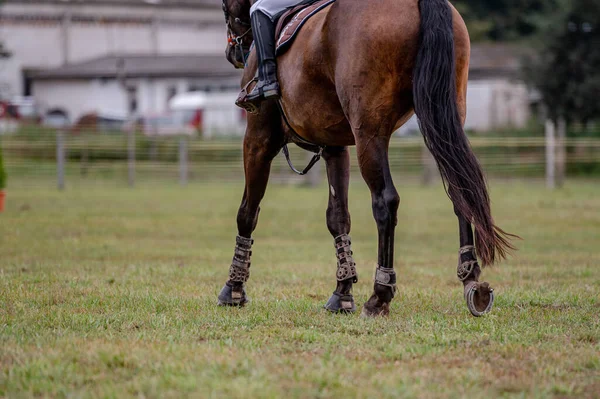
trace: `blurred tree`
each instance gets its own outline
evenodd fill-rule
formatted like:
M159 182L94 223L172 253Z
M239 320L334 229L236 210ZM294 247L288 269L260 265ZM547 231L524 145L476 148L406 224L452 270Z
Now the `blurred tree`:
M542 31L538 56L526 64L526 75L533 86L538 89L552 119L556 121L562 117L568 122L576 121L586 123L600 117L600 102L598 98L600 91L600 2L596 0L569 0L566 11Z
M517 40L530 36L536 33L540 24L547 16L555 10L560 0L454 0L454 4L463 16L468 26L473 41L486 40L500 41Z

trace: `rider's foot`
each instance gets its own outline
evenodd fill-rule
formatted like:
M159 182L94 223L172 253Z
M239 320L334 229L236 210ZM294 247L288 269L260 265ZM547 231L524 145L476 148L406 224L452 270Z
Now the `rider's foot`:
M260 80L249 94L242 96L236 101L236 105L245 109L249 112L254 113L259 109L262 102L269 99L279 99L280 95L279 85L278 82L260 82Z
M256 47L256 52L258 59L258 81L256 85L249 94L244 89L235 104L252 113L256 113L262 102L268 99L278 99L280 95L279 85L277 81L277 69L275 49L275 26L270 17L260 11L255 11L251 16L254 36Z

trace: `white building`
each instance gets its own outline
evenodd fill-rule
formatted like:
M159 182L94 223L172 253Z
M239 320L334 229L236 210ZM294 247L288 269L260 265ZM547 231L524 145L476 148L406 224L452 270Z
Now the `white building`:
M70 121L75 122L85 114L98 113L123 119L132 114L147 116L163 115L169 108L169 101L178 94L194 91L228 93L232 98L230 107L237 123L245 123L242 112L233 104L238 92L241 77L239 72L230 65L222 54L213 55L130 55L108 56L30 74L32 91L36 100L44 112L59 113L65 115Z
M507 128L524 128L531 116L531 93L521 78L521 68L522 58L529 52L525 48L507 45L499 45L473 45L471 53L471 60L469 82L467 98L467 119L466 130L485 131Z
M73 123L86 114L94 113L123 118L132 113L147 116L154 116L166 113L169 100L176 95L189 91L224 92L235 99L241 75L224 58L226 32L221 4L215 0L5 0L0 8L0 40L11 54L9 59L0 61L0 97L33 96L42 113L63 114ZM239 128L244 122L243 115L231 101L230 109L224 111Z
M30 75L36 71L118 54L186 55L223 54L225 46L225 27L220 3L215 0L4 0L0 9L0 40L12 55L11 59L0 61L0 96L8 97L32 94Z

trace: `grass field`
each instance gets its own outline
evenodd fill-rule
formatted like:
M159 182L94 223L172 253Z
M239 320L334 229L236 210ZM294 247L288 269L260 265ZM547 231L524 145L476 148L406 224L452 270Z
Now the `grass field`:
M478 319L469 316L455 272L458 246L457 225L451 206L440 187L425 188L396 181L402 197L396 248L399 290L389 318L373 320L327 314L322 307L335 286L334 246L323 221L328 191L274 185L269 188L257 231L249 293L253 302L245 309L216 308L216 296L226 278L236 236L235 216L242 189L240 184L199 184L188 187L148 186L131 190L99 184L62 192L32 188L9 189L7 210L0 218L0 397L42 396L57 397L285 397L391 397L600 397L600 183L572 182L561 192L548 192L539 182L491 182L495 216L500 226L523 237L518 254L499 266L485 271L484 277L497 289L496 307L491 315ZM376 230L371 214L369 192L357 181L351 188L354 250L361 280L354 291L359 304L369 298L376 258Z

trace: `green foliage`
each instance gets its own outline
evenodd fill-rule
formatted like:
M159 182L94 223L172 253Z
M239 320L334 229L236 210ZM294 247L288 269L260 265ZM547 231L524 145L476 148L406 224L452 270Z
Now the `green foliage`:
M543 42L539 45L539 53L536 59L528 63L526 74L531 84L539 90L552 118L564 117L568 121L579 121L584 123L597 118L600 113L600 103L597 98L600 91L600 4L597 0L572 0L565 12L554 20L542 33Z
M6 183L7 177L4 166L2 150L2 148L0 145L0 190L2 190L6 187Z
M535 34L544 22L560 5L561 0L490 0L486 1L476 0L455 0L454 4L461 13L467 24L473 41L487 40L496 41L511 41L529 37Z

